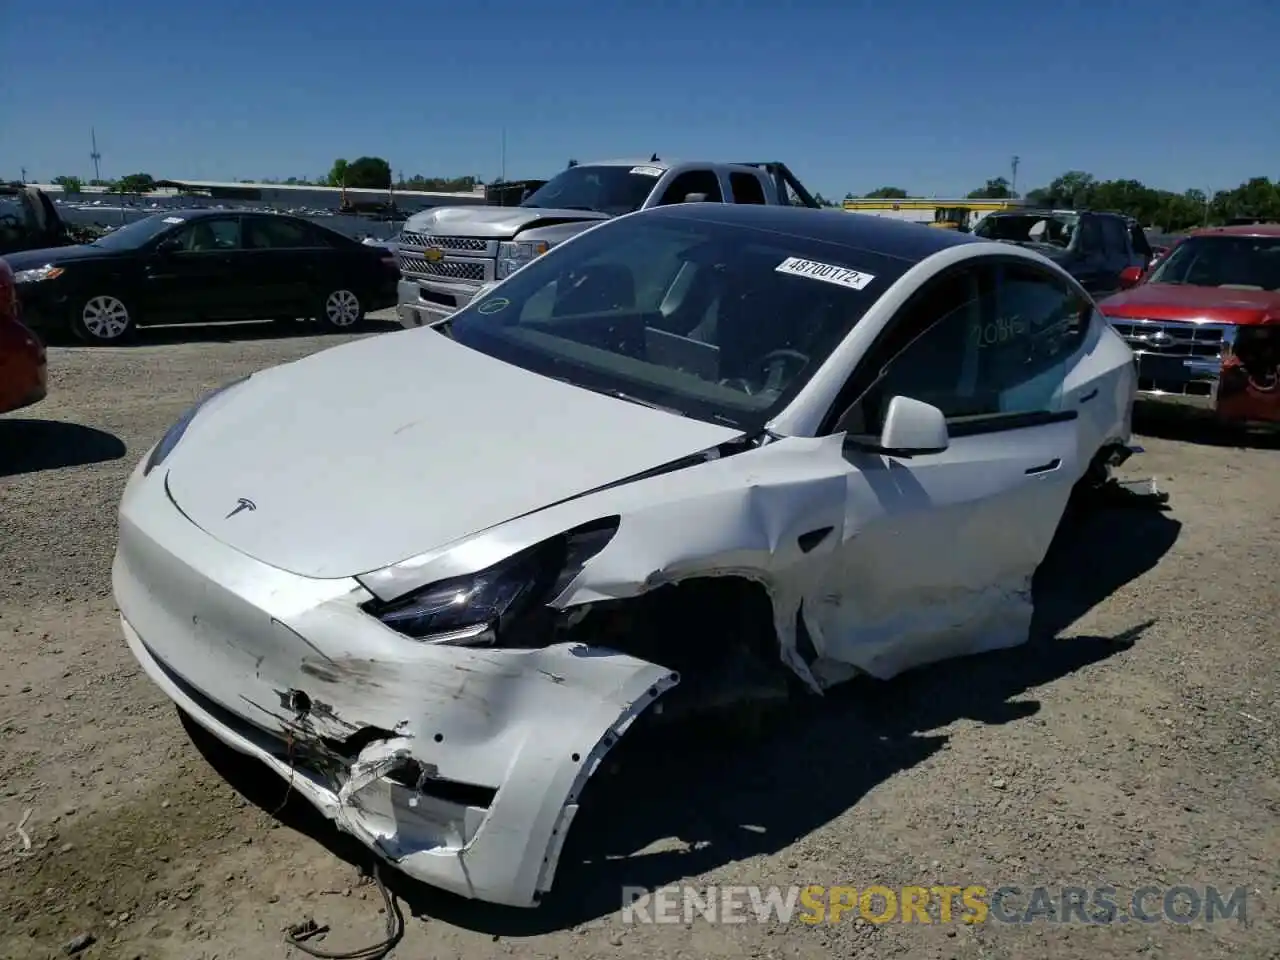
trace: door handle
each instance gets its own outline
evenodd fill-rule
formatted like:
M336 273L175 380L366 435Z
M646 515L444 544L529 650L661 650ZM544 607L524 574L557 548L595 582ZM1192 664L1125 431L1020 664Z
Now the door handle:
M1024 471L1027 476L1033 476L1045 474L1053 471L1057 469L1061 466L1061 459L1056 457L1046 463L1028 468Z
M1098 394L1099 390L1096 387L1088 393L1079 398L1079 403L1083 404L1088 402L1095 398Z

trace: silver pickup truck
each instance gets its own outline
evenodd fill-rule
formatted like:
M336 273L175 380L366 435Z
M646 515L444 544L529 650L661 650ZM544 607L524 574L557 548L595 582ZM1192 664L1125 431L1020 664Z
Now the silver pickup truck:
M399 238L398 255L402 277L398 287L398 314L403 327L416 327L436 322L468 304L484 286L504 279L532 259L603 220L653 206L687 202L716 202L820 206L783 163L662 162L655 156L645 160L626 160L573 164L514 206L440 207L413 215L406 223Z

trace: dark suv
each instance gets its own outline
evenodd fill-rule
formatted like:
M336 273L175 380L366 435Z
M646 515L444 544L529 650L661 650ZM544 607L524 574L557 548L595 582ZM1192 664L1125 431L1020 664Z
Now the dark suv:
M1097 296L1105 296L1125 286L1121 274L1132 266L1144 271L1154 255L1140 225L1134 219L1115 213L1072 210L1020 210L992 213L980 220L973 230L975 237L1013 243L1035 250L1058 263L1074 276L1088 292Z
M44 192L33 186L19 183L0 183L0 256L23 251L66 245L72 242L54 204Z

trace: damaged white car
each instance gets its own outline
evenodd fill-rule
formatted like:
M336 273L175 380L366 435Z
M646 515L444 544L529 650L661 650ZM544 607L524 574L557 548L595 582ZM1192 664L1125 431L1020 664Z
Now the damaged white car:
M140 462L124 493L113 582L128 645L149 676L192 718L226 744L263 762L341 827L411 876L471 898L531 907L549 890L585 781L634 720L666 721L691 708L807 688L815 693L860 673L885 679L915 665L1025 642L1032 612L1030 585L1074 487L1126 456L1135 379L1132 355L1073 278L1034 252L890 220L779 207L694 204L660 208L607 221L537 258L441 325L355 341L254 375L214 393L186 414Z

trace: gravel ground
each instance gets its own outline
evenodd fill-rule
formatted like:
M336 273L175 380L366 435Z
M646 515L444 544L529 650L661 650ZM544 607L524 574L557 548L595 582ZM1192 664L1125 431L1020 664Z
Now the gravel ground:
M494 910L400 883L407 928L394 957L734 957L1012 957L1280 957L1275 905L1280 891L1280 689L1275 630L1280 604L1275 548L1280 534L1280 453L1273 444L1234 450L1177 422L1158 421L1131 475L1156 477L1172 496L1169 512L1136 507L1095 512L1066 524L1041 576L1036 638L1024 648L937 667L885 684L859 682L744 742L710 729L608 781L578 823L551 902L537 911ZM225 380L335 344L339 337L280 337L278 331L243 329L172 337L156 331L129 349L51 349L51 397L35 408L0 419L0 834L0 958L58 956L89 943L80 957L294 957L281 929L310 916L332 928L321 949L351 949L380 939L385 921L376 889L362 879L343 840L291 802L272 778L193 744L169 703L139 674L119 635L109 581L118 497L132 464L192 400ZM696 885L1018 885L1013 910L1027 910L1032 887L1116 887L1120 903L1141 885L1246 888L1246 920L1085 925L1037 917L1031 923L867 923L854 910L838 923L633 924L619 912L622 885Z

